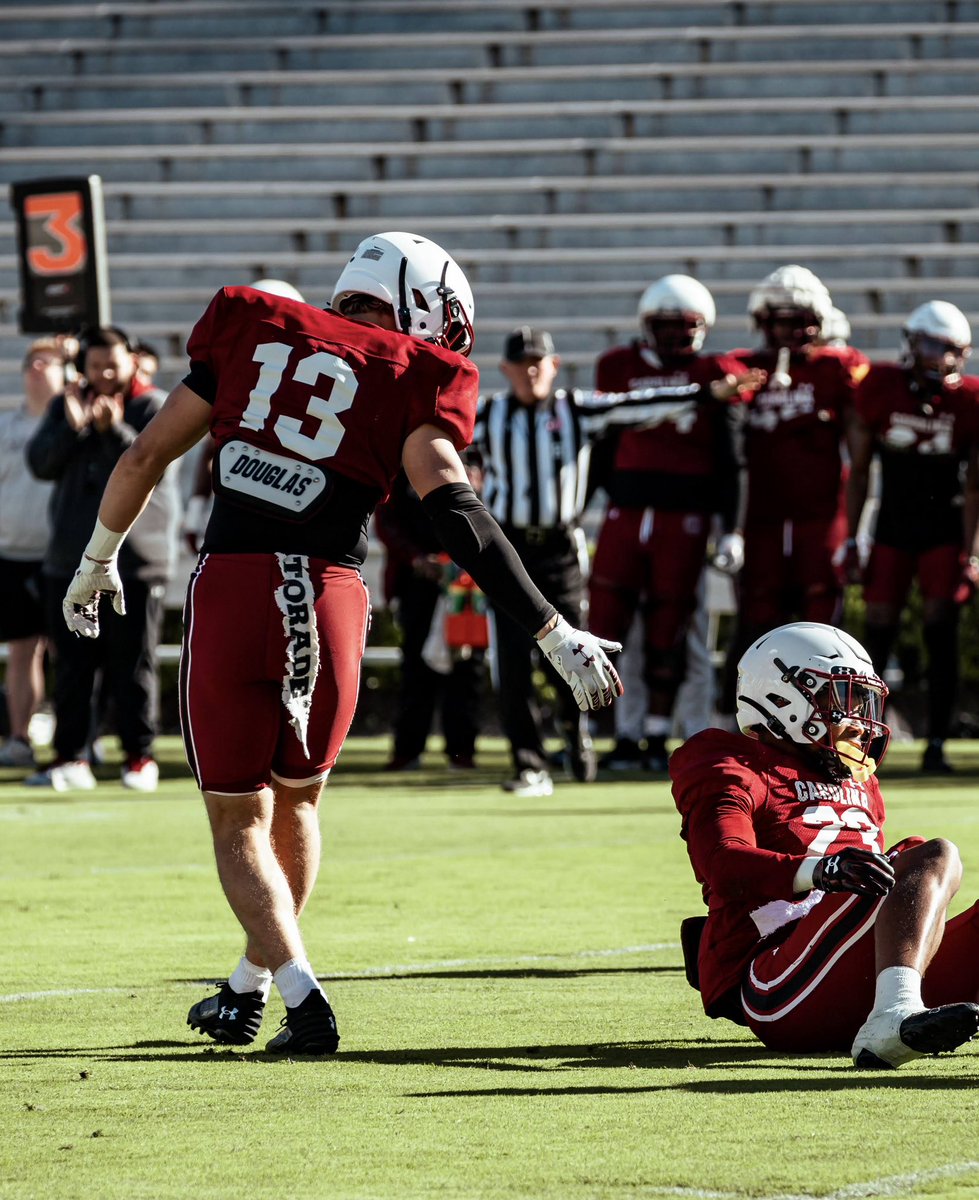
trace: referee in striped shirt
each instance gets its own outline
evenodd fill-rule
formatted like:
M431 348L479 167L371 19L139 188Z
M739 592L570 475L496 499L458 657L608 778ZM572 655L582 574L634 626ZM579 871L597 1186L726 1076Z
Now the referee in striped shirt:
M633 425L654 419L667 404L681 410L695 406L701 390L695 386L648 389L623 395L553 389L560 362L550 333L524 325L507 336L501 369L509 384L508 390L480 400L473 443L482 456L484 483L482 499L520 555L531 578L549 600L572 621L581 621L588 554L579 521L585 505L591 441L613 424ZM532 678L533 652L524 631L499 610L493 612L497 683L502 725L511 747L516 776L503 785L505 790L525 796L546 796L554 792L543 742L542 718ZM587 783L595 779L596 761L585 719L568 688L557 688L558 717L573 777Z

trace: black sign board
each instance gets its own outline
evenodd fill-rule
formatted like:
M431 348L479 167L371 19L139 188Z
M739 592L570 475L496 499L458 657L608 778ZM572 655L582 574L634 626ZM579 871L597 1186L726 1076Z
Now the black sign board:
M101 179L95 175L84 178L55 178L20 182L11 184L11 203L16 215L21 292L19 326L22 333L76 332L83 327L107 326L111 318Z

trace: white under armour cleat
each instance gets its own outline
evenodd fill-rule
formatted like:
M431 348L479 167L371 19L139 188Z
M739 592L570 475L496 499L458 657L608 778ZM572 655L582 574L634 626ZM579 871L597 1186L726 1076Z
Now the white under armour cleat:
M850 1053L856 1067L867 1069L896 1068L916 1058L953 1051L976 1035L979 1030L979 1005L965 1002L914 1011L903 1008L893 1008L871 1013L857 1034Z
M24 781L25 786L51 788L57 792L80 790L93 790L96 786L96 780L87 761L80 760L56 763L47 768L27 777Z
M129 789L147 793L156 791L159 780L159 766L152 758L144 756L140 758L128 759L121 772L121 779L123 786Z

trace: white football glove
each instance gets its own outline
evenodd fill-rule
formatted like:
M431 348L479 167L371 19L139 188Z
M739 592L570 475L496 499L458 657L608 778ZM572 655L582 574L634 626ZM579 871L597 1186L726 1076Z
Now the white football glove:
M742 534L735 531L723 535L719 539L713 559L713 566L726 574L735 575L741 570L744 562L744 540Z
M63 600L63 616L70 631L85 637L96 638L99 634L98 606L101 593L111 595L113 608L121 616L126 615L123 587L115 557L105 562L98 561L84 554Z
M619 652L622 648L620 643L601 639L590 633L576 629L563 618L559 618L555 628L538 640L538 646L571 689L581 711L597 710L611 705L615 697L622 694L623 688L617 673L607 657L606 652Z

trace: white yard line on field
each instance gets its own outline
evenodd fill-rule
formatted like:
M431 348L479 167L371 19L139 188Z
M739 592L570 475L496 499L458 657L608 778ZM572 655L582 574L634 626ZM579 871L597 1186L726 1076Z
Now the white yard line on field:
M764 1196L752 1196L752 1200L860 1200L865 1197L897 1197L906 1195L927 1184L939 1180L959 1177L979 1172L979 1162L969 1161L949 1164L911 1173L851 1184L822 1195L789 1193ZM645 1188L629 1193L635 1197L676 1197L680 1200L746 1200L749 1194L742 1191L724 1191L685 1187L665 1187L661 1188Z
M402 964L391 964L368 968L354 972L336 972L324 977L327 981L337 981L376 978L441 970L486 966L509 966L543 962L561 962L620 957L639 954L679 949L679 943L667 942L615 948L573 951L561 954L485 957L469 959L464 958ZM136 990L146 991L147 987L135 985L127 988L114 987L96 988L56 989L0 995L0 1004L85 995L129 994ZM198 988L208 980L189 981L185 986Z

